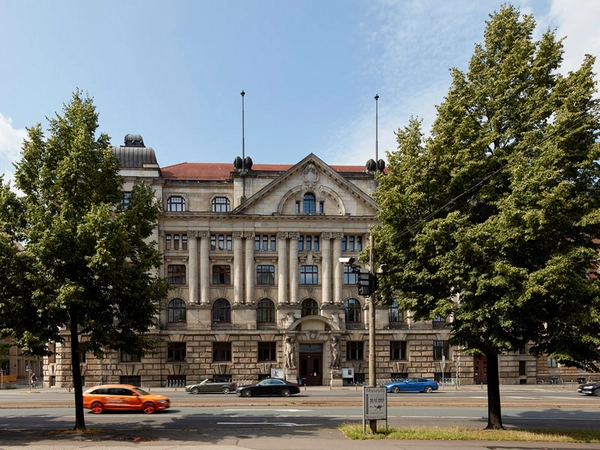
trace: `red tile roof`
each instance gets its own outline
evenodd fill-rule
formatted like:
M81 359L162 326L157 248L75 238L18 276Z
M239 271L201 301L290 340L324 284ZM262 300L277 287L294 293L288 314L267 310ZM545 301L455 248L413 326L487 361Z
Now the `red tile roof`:
M233 163L194 163L187 162L161 168L162 178L168 180L191 180L222 181L230 178L230 174L234 169ZM290 164L253 164L252 171L256 171L277 172L281 173L290 169L294 165ZM363 173L365 170L364 166L350 166L332 165L331 168L337 172L350 173Z

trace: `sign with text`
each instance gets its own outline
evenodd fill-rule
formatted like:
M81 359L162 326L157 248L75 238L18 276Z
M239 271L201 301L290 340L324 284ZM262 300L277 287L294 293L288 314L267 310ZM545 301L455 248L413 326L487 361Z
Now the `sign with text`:
M387 420L387 393L385 387L371 387L363 386L363 393L364 420Z

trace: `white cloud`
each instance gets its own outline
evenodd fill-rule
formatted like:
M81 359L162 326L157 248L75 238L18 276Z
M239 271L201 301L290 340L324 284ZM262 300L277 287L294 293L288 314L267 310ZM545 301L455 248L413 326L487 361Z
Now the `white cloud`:
M26 129L15 129L12 125L12 119L0 113L0 173L4 174L4 182L6 182L13 179L14 168L13 163L19 160L22 142L26 135Z
M574 2L570 0L552 0L549 18L556 25L558 38L565 37L564 44L565 53L562 68L566 71L574 71L580 67L586 54L590 54L600 58L600 28L597 21L600 16L600 3L596 0L578 0ZM600 69L600 63L597 59L595 66L596 75Z

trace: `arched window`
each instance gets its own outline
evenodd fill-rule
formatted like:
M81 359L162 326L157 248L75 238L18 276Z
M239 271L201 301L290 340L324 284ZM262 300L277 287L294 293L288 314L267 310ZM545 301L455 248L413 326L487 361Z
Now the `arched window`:
M177 298L170 301L168 305L168 323L186 322L186 303L181 299Z
M230 210L230 200L226 197L216 197L212 199L211 206L211 211L214 212L229 212Z
M362 307L360 303L357 299L351 298L345 302L345 319L347 323L360 323L362 315Z
M275 323L275 307L273 302L269 299L262 299L258 302L257 309L257 322L264 323Z
M319 315L319 307L317 303L314 299L307 299L302 302L301 309L301 315L302 317L312 315Z
M214 302L212 310L212 322L228 323L232 322L231 321L231 307L229 302L225 299L219 299Z
M179 196L172 196L167 199L167 211L174 212L186 211L185 210L185 200L183 197Z
M304 196L303 203L303 213L306 214L315 214L316 212L316 199L314 194L310 193L306 193Z

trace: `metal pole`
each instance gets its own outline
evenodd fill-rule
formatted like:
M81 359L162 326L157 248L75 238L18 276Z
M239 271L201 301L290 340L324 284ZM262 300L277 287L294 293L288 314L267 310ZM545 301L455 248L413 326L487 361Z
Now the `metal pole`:
M376 300L376 291L374 288L371 294L369 304L370 321L369 326L369 387L376 387L377 382L376 377L376 353L375 349L376 347L375 343L376 339L376 310L375 306ZM374 238L372 233L369 238L370 254L369 261L370 259L370 266L369 271L372 276L375 276L374 265ZM371 419L369 422L371 433L375 434L377 431L377 420Z
M244 90L241 91L242 103L242 186L243 190L242 197L244 201L246 196L245 193L245 176L246 172L245 167L245 132L244 125L245 127L244 120L244 98L245 94Z
M377 165L378 163L378 117L378 101L379 97L377 93L374 98L376 102L376 156L375 161Z

